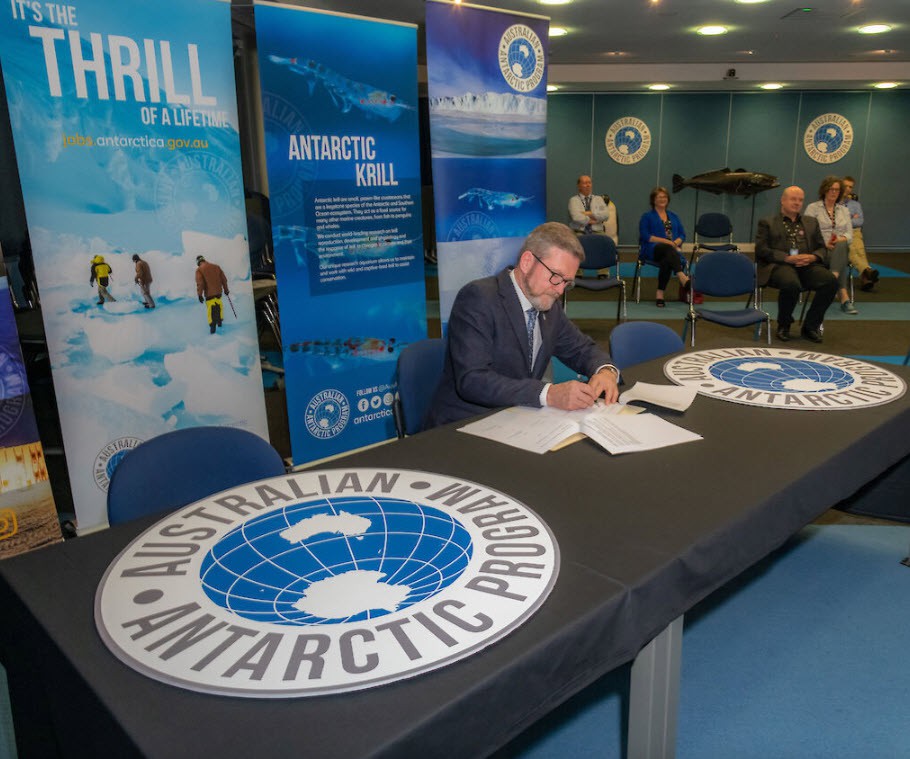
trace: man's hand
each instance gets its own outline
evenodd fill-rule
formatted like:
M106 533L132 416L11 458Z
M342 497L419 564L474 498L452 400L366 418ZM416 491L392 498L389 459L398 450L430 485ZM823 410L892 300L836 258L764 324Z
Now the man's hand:
M575 380L550 385L547 394L547 405L564 410L578 410L588 408L593 405L597 397L593 388L590 383L585 383Z
M818 260L815 255L810 253L798 254L790 255L785 258L785 261L790 264L797 267L803 267L814 263Z
M611 404L617 401L619 393L617 381L618 377L614 371L608 368L604 368L590 378L588 384L593 390L596 398L603 394L605 403Z

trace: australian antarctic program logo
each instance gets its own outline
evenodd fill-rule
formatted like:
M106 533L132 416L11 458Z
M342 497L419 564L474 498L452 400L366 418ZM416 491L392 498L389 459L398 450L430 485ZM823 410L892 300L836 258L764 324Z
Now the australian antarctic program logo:
M194 151L178 154L160 169L155 188L155 199L157 214L163 223L171 227L197 229L200 224L211 224L213 220L222 220L218 223L219 231L225 235L235 233L237 225L237 215L226 212L228 208L236 209L239 213L243 207L244 199L243 183L233 164L210 152Z
M96 592L95 619L100 635L117 658L145 675L179 687L218 694L260 698L317 695L368 688L433 670L468 656L510 633L540 608L555 583L559 566L558 546L547 525L526 506L507 495L480 484L432 473L393 469L354 469L305 472L239 487L198 502L166 517L134 540L110 565Z
M498 59L501 72L508 85L517 92L526 93L535 89L540 83L544 75L545 57L540 37L529 27L523 24L515 24L506 29L500 40L498 52Z
M839 114L829 113L818 117L809 124L804 134L804 148L809 157L816 162L825 164L835 162L844 157L851 147L853 139L853 129L849 120Z
M111 478L115 469L125 455L143 441L135 437L120 437L108 443L98 452L93 464L93 478L96 486L104 492L108 490Z
M450 229L446 241L455 242L469 240L479 240L500 237L498 226L491 217L484 213L477 211L472 211L464 214L455 220Z
M0 437L9 432L19 420L25 408L28 389L25 371L20 359L4 347L0 346Z
M675 383L696 388L700 394L747 405L804 410L845 410L885 404L902 396L907 388L903 379L886 370L868 363L844 357L809 351L771 348L749 348L702 351L680 355L668 361L664 368L666 376Z
M647 155L651 145L651 136L650 131L645 122L634 117L624 117L613 122L607 131L605 137L605 146L609 155L615 162L626 165L637 163Z
M283 218L303 208L306 198L310 196L317 173L318 161L289 160L291 141L314 132L297 106L273 92L262 92L263 121L265 128L264 142L267 159L271 171L269 178L271 212L274 218Z
M335 437L343 431L350 418L350 405L345 395L336 389L326 389L316 394L308 403L305 413L304 420L307 431L316 438L325 439Z

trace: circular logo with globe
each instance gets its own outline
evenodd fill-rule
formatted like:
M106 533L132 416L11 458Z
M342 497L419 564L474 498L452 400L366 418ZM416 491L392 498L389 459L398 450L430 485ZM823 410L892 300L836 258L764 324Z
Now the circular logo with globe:
M345 395L336 389L327 389L318 393L311 399L306 408L304 420L307 431L315 438L326 439L337 436L346 426L350 417L350 405Z
M503 77L512 89L521 93L531 92L539 86L542 80L545 68L545 54L540 38L531 28L523 24L515 24L506 29L500 40L498 52L498 61Z
M109 442L98 452L93 463L93 479L97 487L103 491L107 491L114 471L119 464L129 451L142 443L141 439L130 436L118 438Z
M852 145L853 137L853 129L850 121L838 114L830 113L818 117L809 124L804 134L804 149L812 160L824 164L836 162L845 156Z
M558 549L550 529L532 510L505 494L476 483L430 473L396 469L343 469L295 473L222 492L171 514L135 539L109 567L96 593L95 618L102 640L119 659L149 677L192 690L247 697L305 696L367 688L432 670L477 652L521 625L545 600L558 576Z
M664 370L667 377L678 384L694 387L700 394L747 405L804 410L840 410L879 405L889 402L903 395L906 389L904 381L890 371L859 360L811 351L771 348L753 348L693 352L674 357L665 364Z
M449 242L473 240L481 240L501 237L498 226L490 216L480 211L470 211L457 218L453 223L446 238Z
M154 192L157 216L164 225L180 229L187 228L222 235L237 234L243 219L244 192L242 178L233 165L218 155L202 151L192 151L178 154L159 169L156 179Z
M606 132L605 141L605 146L609 155L615 162L626 165L634 164L643 159L650 149L651 143L651 135L648 127L643 121L634 117L625 117L615 121Z

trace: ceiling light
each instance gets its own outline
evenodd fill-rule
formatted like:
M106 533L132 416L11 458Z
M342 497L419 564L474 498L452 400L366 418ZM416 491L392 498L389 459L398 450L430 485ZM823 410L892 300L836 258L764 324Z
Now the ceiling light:
M764 2L767 2L767 0L736 0L737 3L742 4L756 4Z
M895 88L899 86L899 84L895 82L882 82L872 85L876 88L881 89L890 89Z
M779 83L767 83L760 85L760 88L766 90L777 90L783 88L783 84Z
M547 84L546 89L547 92L554 92L559 90L560 89L559 85L553 84Z
M654 91L664 91L670 89L670 85L661 83L659 84L652 84L648 86L648 89Z
M858 32L865 34L877 34L890 31L892 27L886 24L872 24L859 27Z
M540 5L563 5L568 4L572 2L572 0L539 0Z
M555 27L551 26L549 29L549 37L557 37L564 36L568 34L568 29L561 27Z
M716 25L701 26L696 30L698 34L705 36L712 36L725 34L728 30L727 27Z

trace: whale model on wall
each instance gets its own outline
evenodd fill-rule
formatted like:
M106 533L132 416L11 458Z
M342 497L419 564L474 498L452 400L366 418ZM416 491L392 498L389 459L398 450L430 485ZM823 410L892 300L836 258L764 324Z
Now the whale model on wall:
M677 174L673 174L673 192L677 193L685 187L693 187L698 190L702 190L715 194L727 194L747 196L753 195L780 186L777 177L768 174L740 169L732 170L728 168L721 169L696 175L687 179Z

